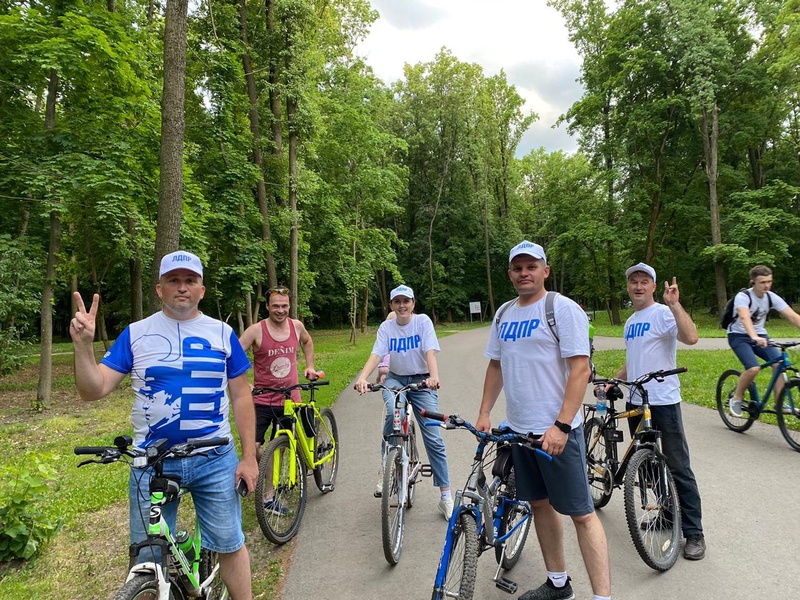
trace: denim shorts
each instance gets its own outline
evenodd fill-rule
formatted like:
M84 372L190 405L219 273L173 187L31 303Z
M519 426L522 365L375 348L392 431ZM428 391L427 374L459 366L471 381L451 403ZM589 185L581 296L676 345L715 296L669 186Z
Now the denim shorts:
M244 537L241 522L241 502L235 491L235 472L239 461L233 443L185 458L173 458L164 461L164 475L176 475L180 477L182 486L191 492L200 526L203 547L219 553L233 553L244 545ZM147 537L147 528L150 504L149 487L152 469L132 468L129 481L130 515L130 533L131 543L144 541ZM176 518L179 501L167 503L163 508L163 515L173 535L176 531ZM141 553L137 562L152 561L146 550Z
M588 483L583 427L579 426L570 432L564 451L550 461L527 447L516 445L511 446L515 472L517 497L522 500L535 501L549 499L550 503L558 513L571 516L581 516L595 512Z
M753 340L746 334L728 333L728 341L730 346L746 370L760 365L756 357L757 356L766 361L780 357L781 353L778 348L768 346L766 347L757 346ZM766 335L760 335L763 339L768 339Z

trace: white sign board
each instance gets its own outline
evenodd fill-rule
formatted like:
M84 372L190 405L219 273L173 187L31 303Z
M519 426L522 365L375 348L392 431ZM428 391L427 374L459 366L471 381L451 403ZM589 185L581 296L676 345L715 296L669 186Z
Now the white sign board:
M470 302L470 313L476 313L480 314L481 312L481 304L478 300L478 302Z

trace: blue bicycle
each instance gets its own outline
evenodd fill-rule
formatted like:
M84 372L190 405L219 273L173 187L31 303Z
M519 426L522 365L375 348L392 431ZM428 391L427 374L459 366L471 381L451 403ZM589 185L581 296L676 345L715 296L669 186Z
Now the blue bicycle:
M718 411L725 425L734 432L743 433L763 414L775 414L780 431L789 445L796 451L800 451L800 388L800 374L797 368L792 365L787 352L788 348L800 345L800 341L783 343L770 340L769 345L781 349L781 356L758 365L761 370L777 365L763 396L759 396L759 392L755 379L749 387L743 399L742 416L738 417L730 413L730 399L736 389L741 372L733 369L725 371L718 380L716 392L716 400ZM783 381L783 389L775 397L774 410L766 407L780 377Z
M498 588L512 594L516 592L517 584L504 577L504 572L514 567L519 559L530 529L532 512L529 503L516 499L515 480L511 456L511 444L538 446L539 442L532 437L511 432L507 429L493 429L491 433L479 431L471 424L457 415L444 415L422 410L423 416L443 423L444 429L466 429L475 435L478 441L471 472L465 488L456 493L455 508L448 524L445 542L434 583L432 599L456 598L462 600L472 600L474 591L478 556L488 549L494 548L498 568L493 579ZM493 479L488 484L483 467L491 463ZM549 459L553 458L538 448L533 449Z

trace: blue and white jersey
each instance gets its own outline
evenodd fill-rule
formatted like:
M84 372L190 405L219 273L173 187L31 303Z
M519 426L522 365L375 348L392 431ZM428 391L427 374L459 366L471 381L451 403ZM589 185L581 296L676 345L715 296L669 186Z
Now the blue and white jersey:
M131 386L135 394L131 418L136 446L145 447L162 438L168 439L172 445L192 438L232 437L229 419L228 381L245 373L251 365L231 327L220 321L204 315L185 321L170 320L162 311L126 327L102 360L102 364L118 372L131 375Z
M384 321L379 327L372 353L382 357L390 353L390 371L398 375L408 376L428 373L429 369L427 363L426 354L429 350L440 351L438 340L431 318L424 314L414 314L410 322L405 325L399 325L396 320Z

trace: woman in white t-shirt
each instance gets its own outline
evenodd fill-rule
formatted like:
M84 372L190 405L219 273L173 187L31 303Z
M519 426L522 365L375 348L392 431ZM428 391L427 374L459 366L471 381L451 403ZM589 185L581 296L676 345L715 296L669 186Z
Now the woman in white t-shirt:
M425 427L420 415L421 409L438 413L438 397L439 379L436 355L440 350L433 324L427 315L414 313L415 302L413 289L402 284L390 292L390 304L397 317L393 320L386 320L380 325L372 351L354 387L362 395L368 390L369 376L385 355L390 355L390 369L384 384L388 387L400 387L413 383L425 382L427 389L407 392L416 417L433 473L433 483L441 489L441 497L438 507L448 521L453 511L453 501L450 489L449 472L445 448L439 428ZM392 432L393 395L385 391L386 415L384 426L384 436ZM377 494L382 491L383 474L380 470Z

